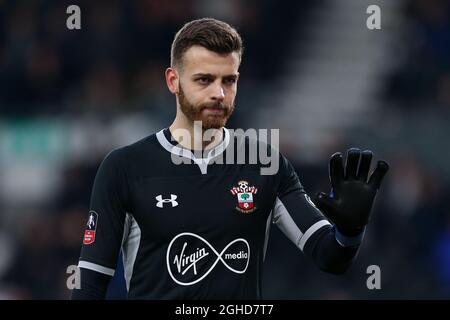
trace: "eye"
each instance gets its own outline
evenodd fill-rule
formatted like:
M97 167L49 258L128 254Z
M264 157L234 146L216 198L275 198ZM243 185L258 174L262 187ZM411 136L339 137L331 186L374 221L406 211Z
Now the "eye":
M210 82L210 78L206 77L199 77L201 78L197 78L196 81L201 84L209 84Z
M233 84L237 82L237 79L235 78L228 78L224 79L224 82L229 85Z

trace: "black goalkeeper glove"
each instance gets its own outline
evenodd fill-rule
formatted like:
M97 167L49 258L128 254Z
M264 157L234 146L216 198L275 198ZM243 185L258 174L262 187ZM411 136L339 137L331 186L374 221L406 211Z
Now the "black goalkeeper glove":
M344 170L342 154L338 153L333 154L330 160L329 169L332 190L330 196L322 192L317 194L315 202L318 207L335 225L339 232L348 237L352 237L360 235L364 230L369 220L374 199L385 175L390 166L384 161L378 161L377 166L369 178L370 167L373 153L367 150L361 152L359 149L353 148L348 150L345 171Z

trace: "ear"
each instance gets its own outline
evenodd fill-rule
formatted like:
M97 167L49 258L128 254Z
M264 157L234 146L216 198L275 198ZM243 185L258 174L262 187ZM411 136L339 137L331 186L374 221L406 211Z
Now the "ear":
M166 69L165 73L166 83L170 92L174 94L178 93L179 83L179 75L176 69L170 67Z

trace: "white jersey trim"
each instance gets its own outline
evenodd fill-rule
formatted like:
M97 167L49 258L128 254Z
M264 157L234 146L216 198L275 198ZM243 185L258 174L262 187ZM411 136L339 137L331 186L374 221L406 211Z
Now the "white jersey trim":
M87 269L94 271L111 276L114 276L115 270L110 268L106 267L93 263L85 261L82 261L80 260L77 267Z
M169 142L164 134L164 129L156 133L156 137L161 146L171 153L175 155L184 157L190 159L196 163L199 167L203 175L207 173L207 167L210 161L214 158L223 153L227 147L230 141L230 134L228 129L224 128L224 138L222 142L218 145L210 150L206 158L197 158L190 150L176 146Z

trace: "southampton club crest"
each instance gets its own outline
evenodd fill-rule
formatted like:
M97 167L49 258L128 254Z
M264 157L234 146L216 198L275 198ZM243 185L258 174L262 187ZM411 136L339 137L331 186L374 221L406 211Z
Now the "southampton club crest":
M235 209L243 213L250 213L256 210L257 208L254 202L254 196L257 192L257 188L253 186L249 186L249 182L242 180L238 182L238 187L233 187L230 191L232 194L237 196L238 204Z

